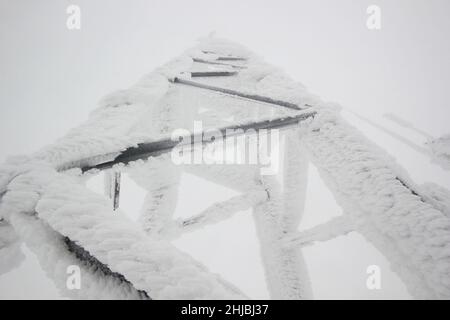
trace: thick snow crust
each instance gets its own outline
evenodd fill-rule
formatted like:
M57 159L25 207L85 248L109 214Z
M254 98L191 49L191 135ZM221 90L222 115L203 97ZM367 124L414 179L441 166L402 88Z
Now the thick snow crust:
M114 298L141 299L138 290L145 291L152 299L246 299L240 291L173 246L169 240L180 232L218 221L236 211L252 207L269 289L273 298L299 299L312 297L307 271L299 248L285 243L287 238L294 239L304 205L308 159L314 163L344 210L345 218L320 230L323 235L356 229L387 257L410 291L417 298L450 298L450 197L446 189L415 186L401 169L386 155L340 118L335 108L307 92L304 86L291 80L281 71L264 63L261 59L242 47L223 40L206 39L180 57L144 77L132 87L106 96L84 124L72 130L53 144L30 156L10 158L0 169L0 256L9 262L0 266L0 272L5 272L21 261L20 241L24 241L35 253L44 269L64 295L75 298ZM316 116L283 136L285 143L282 174L275 176L260 176L258 166L235 165L175 166L166 155L119 169L127 170L132 179L149 191L138 223L131 222L120 210L113 211L110 200L87 189L79 168L114 159L122 151L141 143L166 138L177 128L192 129L193 120L201 118L208 129L296 115L297 111L174 83L176 77L251 94L269 97L295 104L301 108L316 111ZM172 219L182 169L248 194L210 208L188 221L176 221ZM66 249L65 236L114 272L123 276L129 283L103 274L93 266L82 262ZM65 282L68 265L80 265L87 280L82 290L67 290ZM190 79L190 71L206 70L237 70L237 76ZM442 158L448 155L447 145L439 140L432 143L431 148L436 156ZM305 242L316 240L314 232L299 240Z

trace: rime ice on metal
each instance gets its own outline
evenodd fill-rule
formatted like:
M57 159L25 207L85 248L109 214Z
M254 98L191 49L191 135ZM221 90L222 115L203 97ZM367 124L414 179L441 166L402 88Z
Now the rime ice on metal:
M419 298L450 298L450 223L448 193L436 187L430 194L422 194L386 155L343 121L335 110L277 69L267 64L243 47L221 39L207 38L178 58L145 76L131 88L115 92L105 97L86 122L49 146L28 157L12 158L0 168L0 254L7 263L1 265L0 272L13 268L21 261L20 241L27 243L63 295L75 298L184 299L247 299L241 291L171 244L171 240L184 233L222 221L243 210L251 208L261 247L261 254L271 298L279 299L313 299L307 268L302 255L302 247L316 241L324 241L353 230L359 231L383 253L406 284L411 294ZM180 127L192 131L194 120L202 120L205 129L244 128L282 129L280 150L281 168L272 175L261 175L261 164L191 164L175 165L170 159L171 133ZM173 219L181 173L188 172L238 191L241 195L213 205L197 215L184 219ZM304 207L309 160L315 164L344 210L344 216L301 233L297 231ZM137 223L127 220L120 208L120 172L125 173L148 192ZM90 283L78 291L68 291L64 284L66 266L80 263ZM86 176L105 169L105 195L95 194L85 187ZM432 144L436 154L444 154L439 141Z

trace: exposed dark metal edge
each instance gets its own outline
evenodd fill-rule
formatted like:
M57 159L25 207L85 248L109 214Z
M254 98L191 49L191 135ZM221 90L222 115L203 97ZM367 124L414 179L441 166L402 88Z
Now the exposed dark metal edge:
M114 186L113 199L113 209L116 210L119 208L120 192L120 191L121 171L115 171L113 175Z
M166 139L147 143L142 143L135 147L129 148L125 150L118 156L114 159L110 161L91 166L82 167L81 170L84 172L94 169L102 170L110 168L115 165L120 163L125 164L134 161L160 155L170 151L176 146L179 145L181 140L186 141L187 137L179 140ZM316 113L314 110L310 112L306 112L295 116L249 123L240 125L234 125L218 129L224 137L230 137L230 134L226 135L227 131L233 130L233 131L253 129L257 130L266 129L273 129L285 127L298 123L310 117L314 117ZM191 134L190 137L191 145L195 145L196 141L200 141L204 144L209 142L202 139L204 132L196 134Z
M225 63L220 62L216 61L208 60L197 58L193 58L193 61L198 63L209 64L225 66L227 66L240 69L245 69L248 67L236 65Z
M202 50L202 53L207 54L218 54L214 51L208 50Z
M63 240L67 247L69 252L73 253L80 261L90 267L95 267L99 271L105 276L114 278L128 285L132 290L136 290L141 299L151 300L150 296L148 295L146 291L136 289L131 282L126 279L121 273L114 272L106 265L101 262L93 256L87 251L69 238L64 236Z
M221 61L245 61L248 59L241 57L224 56L221 56L216 59L216 60Z
M191 72L191 77L212 77L229 76L233 76L237 74L237 72L235 71L200 71L198 72Z
M430 204L434 207L434 206L432 203L428 202L426 198L425 198L420 194L416 191L415 191L413 187L412 187L402 179L401 178L397 176L395 179L401 183L403 187L407 188L413 195L419 198L422 202Z
M285 107L290 109L299 110L303 110L297 104L292 103L263 96L254 94L250 94L244 93L234 90L212 86L185 79L180 79L182 78L175 77L172 82L181 84L209 90L240 97L256 101L275 105Z

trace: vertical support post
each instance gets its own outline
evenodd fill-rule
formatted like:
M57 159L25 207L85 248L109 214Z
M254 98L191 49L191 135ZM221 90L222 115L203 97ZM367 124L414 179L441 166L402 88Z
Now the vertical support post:
M174 226L173 215L177 204L178 190L181 174L181 168L171 161L170 153L162 156L149 159L141 165L128 169L129 177L135 181L138 185L147 191L139 219L144 231L153 236L160 237L165 237L167 232Z
M260 243L261 252L268 288L272 299L309 299L313 297L308 274L300 248L293 247L289 248L282 244L282 240L286 234L297 230L303 212L307 181L308 167L308 161L305 150L301 146L298 131L294 130L286 134L283 163L282 184L278 181L278 175L261 176L261 181L269 196L268 200L254 207L253 214L256 228Z

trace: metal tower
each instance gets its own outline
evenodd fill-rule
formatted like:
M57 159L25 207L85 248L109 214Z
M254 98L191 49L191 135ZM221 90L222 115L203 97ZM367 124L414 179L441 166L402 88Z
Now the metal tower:
M240 290L174 247L170 241L181 234L219 222L242 210L251 209L260 244L268 288L272 299L313 299L308 274L302 255L302 247L318 241L323 241L357 230L387 258L412 295L417 298L450 298L450 212L436 199L426 195L384 152L370 142L340 117L338 110L310 94L302 85L291 80L281 71L268 65L243 47L225 40L208 38L176 59L146 76L132 87L107 96L86 122L46 148L28 157L12 158L0 170L0 231L4 238L3 247L13 248L8 253L11 269L20 257L20 241L24 241L35 253L44 269L66 296L86 298L201 299L246 299ZM186 220L173 219L180 177L184 171L239 191L239 195L214 205ZM309 160L315 165L345 213L341 216L303 232L297 231L304 207ZM120 210L120 181L124 172L147 191L139 222L133 224ZM66 284L68 265L80 265L84 279L82 290L68 290ZM85 187L86 178L104 172L105 196L95 194ZM280 160L273 168L266 155L276 154ZM226 146L230 143L237 147L231 157ZM174 155L181 161L175 164Z

